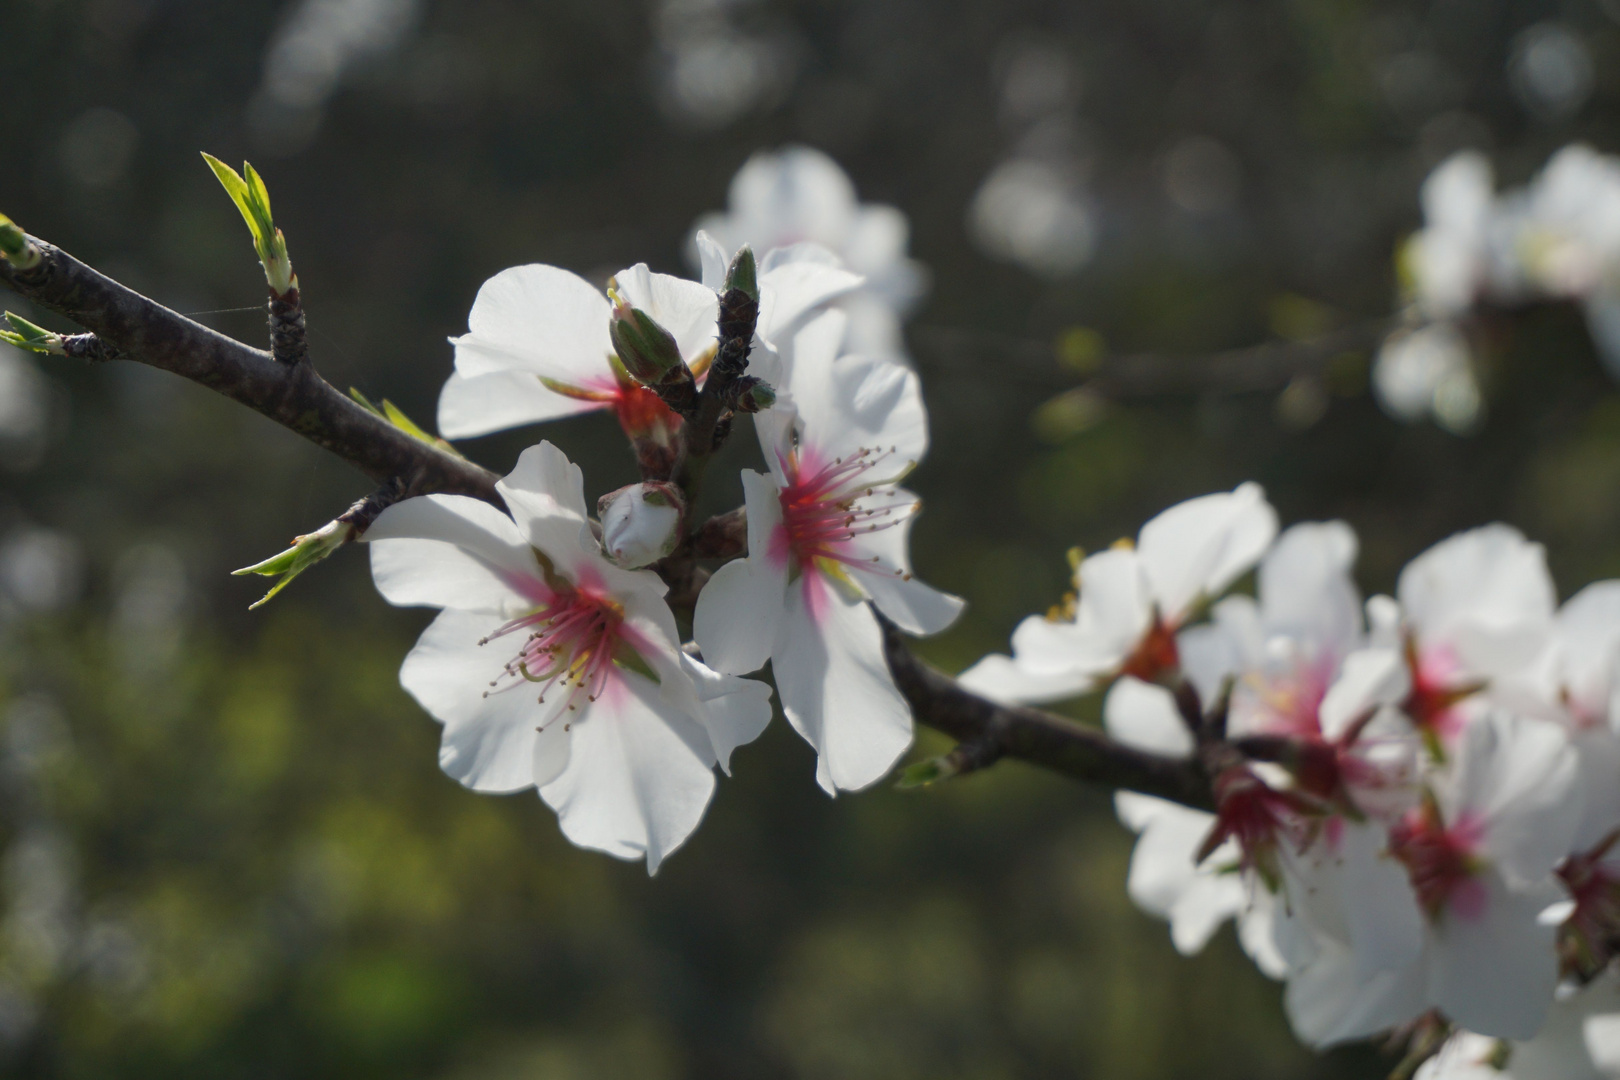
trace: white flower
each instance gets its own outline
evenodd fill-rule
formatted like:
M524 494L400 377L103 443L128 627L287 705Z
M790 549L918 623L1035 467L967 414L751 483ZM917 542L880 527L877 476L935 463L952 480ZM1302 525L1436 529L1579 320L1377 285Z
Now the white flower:
M908 634L936 633L954 621L963 603L912 578L906 537L919 500L896 483L921 459L927 444L926 420L916 375L892 360L847 356L834 359L843 324L838 312L829 312L812 321L792 342L788 380L782 389L793 410L773 409L754 417L770 475L743 471L748 516L749 554L720 568L699 595L693 634L707 663L721 671L747 673L771 660L784 711L796 730L818 750L817 781L829 792L863 788L883 776L912 741L912 719L885 662L879 626L867 600Z
M1372 382L1378 400L1387 413L1402 421L1415 422L1432 415L1445 430L1460 435L1476 430L1482 418L1483 398L1474 375L1469 347L1461 332L1451 322L1438 322L1393 332L1382 345L1374 363Z
M654 394L619 372L609 332L611 305L607 297L583 278L560 268L536 264L509 268L483 283L469 317L470 333L454 339L456 369L441 391L438 423L446 438L464 438L594 410L614 408L625 430L635 436L659 425L674 428L680 422ZM706 370L716 347L718 296L709 285L651 272L643 263L615 275L618 294L629 304L646 312L674 337L684 360L699 374ZM804 262L760 273L761 316L756 333L767 347L775 333L788 330L809 311L859 284L858 277L832 266Z
M1290 1014L1302 1036L1320 1043L1367 1035L1436 1007L1469 1030L1502 1038L1529 1039L1540 1028L1559 976L1553 926L1539 917L1557 895L1551 870L1568 850L1581 814L1575 755L1558 726L1544 721L1493 713L1464 730L1453 765L1435 780L1433 797L1411 812L1390 832L1389 853L1405 867L1422 917L1421 947L1385 948L1385 955L1406 953L1405 967L1366 963L1356 947L1322 955L1290 987ZM1362 907L1380 914L1369 922L1385 928L1401 925L1388 916L1389 905L1361 900ZM1353 1016L1356 1024L1335 1018L1323 1031L1312 1027L1308 1018Z
M1122 672L1151 681L1179 663L1174 635L1202 603L1217 596L1260 559L1277 533L1276 515L1257 484L1247 483L1231 492L1201 496L1168 509L1144 525L1135 546L1118 546L1084 559L1075 573L1077 597L1072 618L1056 620L1037 616L1025 620L1012 635L1014 657L995 655L984 658L960 676L964 687L1000 702L1041 702L1082 694Z
M695 226L693 243L708 282L714 256L705 243L704 232L725 252L749 243L762 257L762 268L776 263L771 250L811 244L827 250L843 265L865 278L865 285L839 299L838 306L849 315L844 346L854 353L900 357L904 352L899 322L926 291L924 267L906 255L909 229L905 215L892 206L860 204L851 180L829 156L807 147L792 146L775 153L756 153L740 168L729 189L729 212L706 215Z
M1420 195L1426 226L1408 243L1407 258L1419 308L1429 319L1450 319L1469 311L1490 273L1489 259L1495 203L1493 175L1489 161L1478 151L1462 151L1447 159L1425 179Z
M376 587L392 604L443 607L404 663L400 682L444 727L439 763L446 773L476 791L498 793L537 787L572 843L626 859L645 857L650 873L694 831L715 789L712 766L759 733L769 716L768 687L707 672L680 651L663 581L650 572L624 570L603 559L586 519L582 475L551 443L525 450L513 472L496 486L517 522L485 503L457 495L434 495L406 500L384 511L367 532Z
M1408 718L1437 745L1454 738L1486 705L1480 692L1501 685L1513 685L1543 651L1551 633L1556 599L1543 548L1508 525L1495 524L1459 533L1435 545L1404 567L1397 584L1399 628L1392 639L1373 648L1400 653L1408 669L1410 687L1401 705Z

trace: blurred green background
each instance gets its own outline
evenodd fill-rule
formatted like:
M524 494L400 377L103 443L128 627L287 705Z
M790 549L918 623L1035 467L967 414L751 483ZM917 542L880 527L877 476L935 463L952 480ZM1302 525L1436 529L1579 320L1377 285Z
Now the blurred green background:
M1343 516L1361 532L1363 586L1388 590L1401 563L1450 531L1500 517L1547 542L1562 592L1620 568L1620 397L1599 370L1577 314L1548 308L1496 327L1484 364L1488 417L1467 439L1386 420L1365 390L1366 356L1348 356L1302 408L1273 392L1166 396L1075 420L1038 406L1078 380L1061 343L1192 354L1314 332L1392 310L1394 244L1418 222L1417 187L1430 166L1459 146L1488 149L1506 181L1520 182L1569 139L1620 150L1620 4L1612 0L1069 0L458 0L0 0L6 75L0 98L0 208L30 229L177 309L257 343L264 296L244 227L196 152L253 160L266 177L304 287L314 356L323 374L428 419L477 286L501 267L543 260L598 278L637 260L681 272L685 231L753 150L807 142L840 159L866 199L900 206L933 284L909 336L930 400L936 448L914 479L930 506L913 535L921 574L972 601L961 625L919 648L942 666L963 667L1064 590L1067 547L1105 545L1175 499L1259 478L1287 520ZM1130 844L1103 796L1011 763L922 794L878 788L831 802L814 786L812 756L782 723L740 753L701 830L659 875L570 848L536 798L469 795L436 769L437 728L396 685L396 669L427 614L389 609L373 593L362 554L335 558L251 616L262 582L229 578L369 490L362 477L281 429L190 384L131 364L25 363L8 356L0 395L0 1074L23 1077L868 1078L1368 1077L1388 1068L1366 1047L1313 1056L1286 1032L1278 988L1252 971L1225 930L1203 957L1185 961L1122 891ZM974 232L968 210L986 177L1017 161L1041 163L1080 226L1023 269ZM585 469L591 498L634 477L613 422L596 416L546 429ZM502 470L534 433L480 440L469 452Z

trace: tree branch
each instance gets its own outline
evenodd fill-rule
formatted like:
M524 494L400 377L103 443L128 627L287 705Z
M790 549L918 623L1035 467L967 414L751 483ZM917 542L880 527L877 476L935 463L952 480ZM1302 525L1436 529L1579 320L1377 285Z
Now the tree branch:
M79 354L101 358L119 356L179 374L251 408L319 444L385 486L380 493L356 504L343 519L363 528L381 507L397 498L436 492L467 494L500 505L492 472L408 435L357 405L319 377L309 363L278 364L270 355L204 327L115 282L51 245L34 240L43 257L37 266L21 271L0 257L0 280L24 297L91 330L97 339ZM1148 754L1120 745L1098 731L1035 709L1001 707L977 697L909 652L897 628L884 621L886 660L918 721L963 742L986 762L1003 755L1036 764L1077 780L1112 789L1125 788L1206 809L1214 804L1208 781L1194 764ZM701 581L693 557L734 554L746 537L746 517L740 510L710 520L689 539L684 562L693 569L692 581L671 582L675 598L690 604Z
M1137 750L1114 741L1101 732L1047 712L1029 708L997 705L968 692L958 682L917 658L907 649L899 629L879 615L883 628L886 657L900 691L911 706L917 720L962 742L993 745L1002 756L1020 759L1096 786L1142 792L1200 809L1213 810L1214 802L1209 780L1195 764Z
M348 461L378 484L401 478L407 494L442 492L470 495L501 505L493 485L499 477L475 464L418 441L358 405L322 379L308 363L280 364L264 351L250 347L191 320L119 284L57 248L31 237L43 257L36 266L22 271L0 258L0 280L20 295L93 331L103 346L127 358L186 377L257 411Z

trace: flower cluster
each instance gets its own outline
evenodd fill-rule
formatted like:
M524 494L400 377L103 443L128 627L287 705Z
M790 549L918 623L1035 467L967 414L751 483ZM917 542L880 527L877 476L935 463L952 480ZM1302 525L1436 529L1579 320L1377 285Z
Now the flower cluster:
M376 586L390 603L442 608L403 664L401 683L444 727L440 759L446 773L479 792L538 790L573 843L656 867L694 831L735 748L756 738L771 719L769 684L739 677L771 664L785 716L818 753L817 779L829 793L866 787L886 774L912 741L912 717L887 667L876 609L909 633L933 633L954 621L962 603L912 578L906 538L919 501L898 484L927 450L927 426L917 376L898 359L845 353L847 312L832 305L866 284L827 250L806 243L771 249L757 262L746 246L733 257L705 232L697 235L703 280L689 281L634 266L612 277L604 290L565 270L539 264L506 269L480 289L440 400L439 429L456 439L593 410L612 410L633 446L644 481L604 495L589 518L582 471L550 442L531 447L496 488L507 512L472 497L440 494L408 499L384 509L367 531ZM689 511L705 461L739 414L751 413L770 473L745 472L747 555L722 566L695 599L693 643L684 644L657 565L679 553L698 582Z
M1103 720L1114 739L1146 751L1197 760L1213 781L1213 805L1206 811L1128 792L1117 795L1118 817L1139 835L1126 886L1137 905L1168 920L1177 949L1196 953L1229 917L1258 967L1287 984L1286 1007L1297 1034L1317 1047L1444 1020L1489 1039L1530 1041L1541 1032L1556 991L1584 1009L1577 987L1603 973L1620 942L1620 583L1599 581L1558 606L1542 548L1503 524L1448 538L1411 562L1400 575L1395 595L1361 600L1352 577L1357 537L1343 522L1297 524L1282 532L1260 489L1248 485L1177 505L1146 524L1139 537L1079 561L1074 592L1062 606L1017 627L1011 656L989 656L964 674L963 682L989 698L1033 704L1104 690ZM1254 596L1230 591L1253 570Z
M1482 403L1471 365L1466 322L1481 305L1513 305L1542 300L1567 300L1580 304L1599 354L1612 375L1620 379L1620 159L1576 143L1556 153L1526 188L1497 193L1489 160L1475 150L1458 153L1437 167L1424 182L1421 197L1425 225L1401 251L1400 271L1409 304L1407 325L1388 338L1375 365L1374 385L1385 408L1400 418L1414 420L1432 414L1441 425L1463 431L1476 424Z

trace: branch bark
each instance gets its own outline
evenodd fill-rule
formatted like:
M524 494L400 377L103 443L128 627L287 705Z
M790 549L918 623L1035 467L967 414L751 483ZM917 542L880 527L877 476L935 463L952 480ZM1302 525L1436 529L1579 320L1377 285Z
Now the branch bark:
M43 256L35 267L22 271L0 258L0 281L35 304L77 322L122 357L181 375L259 412L348 461L379 485L401 477L407 495L440 492L464 494L502 505L493 485L499 477L478 465L418 441L364 409L326 382L307 363L277 364L268 352L250 347L191 320L123 286L52 245L31 237Z
M80 354L133 360L189 378L282 424L349 462L384 487L387 500L434 492L466 494L500 505L493 472L409 436L357 405L318 376L309 363L279 364L268 354L211 330L123 286L57 248L34 239L44 257L36 267L20 271L0 257L0 280L19 294L95 333L98 345ZM987 761L999 756L1017 758L1103 788L1135 790L1207 810L1214 804L1208 781L1195 765L1133 750L1095 730L1035 709L1001 707L977 697L908 651L897 628L884 623L886 660L918 721L974 747ZM745 515L736 510L699 528L687 564L695 557L731 554L745 536ZM377 496L350 508L362 520Z

